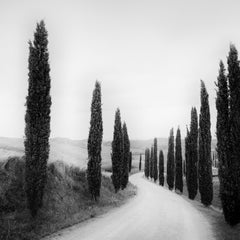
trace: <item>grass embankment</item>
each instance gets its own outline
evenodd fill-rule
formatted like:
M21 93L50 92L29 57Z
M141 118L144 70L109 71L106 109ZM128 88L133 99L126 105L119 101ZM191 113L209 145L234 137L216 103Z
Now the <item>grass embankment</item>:
M196 207L208 220L212 227L212 229L215 235L216 240L239 240L240 238L240 223L236 226L232 227L227 224L224 219L223 213L221 211L221 202L219 194L219 186L220 188L218 177L214 177L213 180L213 199L212 204L213 208L211 207L206 207L201 204L201 200L200 193L198 192L194 201L187 199L188 195L187 188L185 180L184 182L183 195L185 195L184 198L186 199Z
M125 190L119 191L116 195L110 179L107 175L102 177L101 197L97 203L91 199L88 190L85 171L81 171L79 168L69 167L60 162L51 163L48 167L48 180L45 191L43 203L43 208L40 210L36 219L32 219L27 208L26 196L24 189L24 160L17 158L12 158L0 164L0 239L17 240L23 239L28 240L40 239L42 237L55 232L61 229L88 219L105 212L114 207L119 206L125 202L129 198L136 194L136 188L130 183Z
M221 211L221 201L219 195L219 182L217 177L213 177L213 197L212 206L214 207L206 207L201 204L201 202L200 193L198 192L196 196L195 200L192 200L188 199L188 193L185 178L184 181L183 192L182 197L190 203L202 213L206 218L209 222L212 227L213 232L216 240L240 240L240 224L237 225L233 227L230 226L225 222L223 214ZM168 189L168 186L166 182L166 177L165 180L164 187ZM180 193L175 193L178 194Z

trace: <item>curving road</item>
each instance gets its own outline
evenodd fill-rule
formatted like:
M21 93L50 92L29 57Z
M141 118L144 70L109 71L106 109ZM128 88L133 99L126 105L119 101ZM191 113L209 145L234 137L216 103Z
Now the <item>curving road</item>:
M160 240L213 240L214 238L209 224L202 214L188 202L181 197L143 178L141 173L131 176L130 180L134 184L138 186L138 193L136 197L121 207L101 216L73 227L69 229L63 230L59 236L54 236L47 239L56 240Z

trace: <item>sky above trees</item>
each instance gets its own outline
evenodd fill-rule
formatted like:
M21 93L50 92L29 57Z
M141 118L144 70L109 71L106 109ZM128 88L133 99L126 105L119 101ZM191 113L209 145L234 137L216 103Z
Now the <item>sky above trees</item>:
M28 41L33 38L33 34L37 22L44 18L49 35L49 46L52 86L51 90L52 100L52 106L51 137L61 136L76 139L87 139L90 123L90 111L92 92L96 79L100 81L102 88L103 138L111 141L113 134L114 116L117 106L121 109L122 120L127 122L130 139L143 139L156 137L168 137L171 126L176 130L180 126L184 138L186 125L190 123L190 112L192 106L196 106L199 113L200 103L200 79L204 80L208 91L211 115L212 135L215 139L216 118L215 101L216 95L214 82L217 78L220 58L225 64L230 42L234 43L239 50L240 43L240 16L238 12L240 8L240 1L214 0L210 1L172 0L161 1L157 0L124 0L120 1L102 0L83 1L75 0L44 0L40 1L28 0L23 1L11 0L0 0L0 27L1 33L0 44L1 48L0 61L0 108L1 112L0 125L0 136L17 137L24 137L25 98L27 94L28 78Z

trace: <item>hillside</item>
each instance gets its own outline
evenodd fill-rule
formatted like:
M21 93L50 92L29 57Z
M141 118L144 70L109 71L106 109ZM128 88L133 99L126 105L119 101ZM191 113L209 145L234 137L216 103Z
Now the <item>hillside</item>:
M77 166L84 169L87 165L87 140L73 140L65 138L51 138L50 141L50 155L49 162L62 161L68 163L66 164ZM0 160L4 160L11 156L23 156L24 152L23 139L19 138L10 138L0 137ZM151 147L153 140L152 139L148 140L131 140L131 150L133 154L133 165L138 166L139 156L141 152L143 155L146 147ZM111 141L104 141L102 147L102 167L105 168L111 165ZM163 150L166 160L167 149L168 145L168 138L158 138L158 148ZM212 142L212 150L215 150L216 142L215 138ZM184 141L182 141L183 157L184 159Z
M116 194L110 178L104 174L102 177L101 196L98 202L93 201L88 191L88 187L86 177L86 172L76 167L70 167L61 162L49 163L47 171L48 178L43 201L43 206L35 219L31 218L27 205L26 196L24 188L24 160L16 157L0 162L0 240L35 240L64 228L96 216L105 212L114 207L121 205L129 198L136 194L136 189L132 184L128 184L127 188L121 191Z

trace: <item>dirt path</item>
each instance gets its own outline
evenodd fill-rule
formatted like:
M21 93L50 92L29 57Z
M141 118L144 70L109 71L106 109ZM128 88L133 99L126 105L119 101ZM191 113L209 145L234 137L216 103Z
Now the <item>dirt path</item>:
M138 195L126 204L119 208L115 209L104 215L80 224L68 229L64 230L57 235L47 238L49 240L133 240L153 240L157 239L168 240L213 240L214 238L210 225L201 213L197 210L188 202L181 197L143 178L142 173L131 176L131 182L138 186Z

